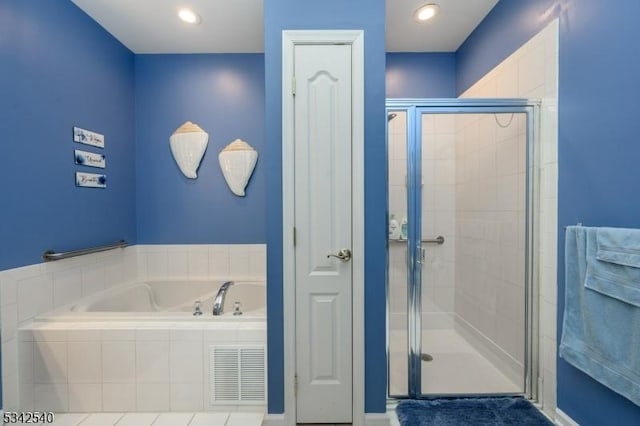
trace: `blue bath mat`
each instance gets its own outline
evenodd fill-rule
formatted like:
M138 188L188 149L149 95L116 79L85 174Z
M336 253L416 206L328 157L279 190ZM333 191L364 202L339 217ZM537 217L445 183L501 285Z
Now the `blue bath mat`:
M398 418L402 426L459 426L463 425L484 426L554 426L547 418L526 399L519 397L496 397L494 398L446 398L426 400L405 400L400 402L396 408Z

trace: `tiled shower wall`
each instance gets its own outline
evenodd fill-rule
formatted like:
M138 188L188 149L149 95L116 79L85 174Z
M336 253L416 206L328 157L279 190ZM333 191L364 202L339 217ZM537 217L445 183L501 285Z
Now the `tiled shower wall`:
M447 114L424 114L422 120L422 240L429 240L441 235L446 239L444 244L423 243L425 255L422 271L422 304L423 328L450 328L453 324L455 272L454 268L455 244L455 177L456 170L455 155L455 116Z
M534 254L539 278L540 310L539 316L540 338L540 376L542 383L542 402L544 411L553 416L556 408L556 364L557 268L557 146L558 52L558 23L556 19L543 30L510 56L464 93L461 97L493 98L498 97L505 98L514 97L536 99L542 99L539 133L539 205L534 214L538 217L536 234L539 238L539 248Z
M510 126L499 127L492 114L483 122L469 123L473 116L457 118L455 123L456 159L461 164L449 166L447 156L441 151L431 159L428 144L423 155L423 237L429 238L440 233L448 240L442 247L427 247L427 266L423 271L423 318L428 318L429 311L452 306L455 313L467 319L511 353L511 357L521 361L523 356L521 307L525 306L522 293L523 257L523 242L506 236L523 234L525 192L516 188L524 188L524 156L518 150L524 147L524 123L521 117L515 116ZM556 331L557 171L558 22L554 21L462 95L467 98L528 98L542 100L538 141L539 201L534 213L538 243L534 258L539 284L540 304L539 325L534 323L534 331L540 328L540 373L543 409L551 415L555 415L556 397ZM389 123L389 209L400 222L406 209L406 118L402 112ZM406 249L402 244L390 244L390 262L389 285L391 330L406 327ZM492 266L479 275L469 276L469 271L448 269L445 264L455 256L467 256L475 243L475 253L482 252ZM485 140L491 147L478 146L477 164L465 164L465 139L476 138L481 131L494 134ZM443 234L448 227L437 219L437 203L442 203L445 214L447 203L455 206L456 229L450 231L450 238ZM448 178L442 174L445 168L454 171L457 194L440 192L432 185L437 175L445 186ZM429 123L430 116L423 124L425 141L437 131L437 122ZM477 280L491 281L492 288L471 287ZM469 201L480 205L480 212L472 213L469 209ZM496 115L501 124L505 125L510 119L510 115ZM489 171L506 178L490 182ZM520 157L516 163L500 160L511 155ZM455 297L450 305L447 300L450 291L455 291ZM500 249L496 244L501 237L505 245ZM422 321L424 327L438 323ZM474 181L471 177L480 178L484 175L486 180ZM443 143L435 150L442 150L447 146ZM438 253L438 249L448 249L453 251ZM441 295L438 305L436 291ZM489 220L498 217L500 222Z
M524 264L525 260L526 156L526 122L524 114L466 114L457 116L456 161L456 265L455 308L457 329L476 343L476 347L504 368L504 372L516 383L523 383L524 359L525 301Z
M455 177L454 146L455 129L453 115L424 115L422 121L422 239L431 239L442 234L446 241L444 245L424 244L425 252L425 260L422 272L422 307L424 328L450 328L453 324L454 292L454 261L455 231L454 212L455 208L454 189ZM394 214L399 224L406 215L407 207L407 190L406 186L407 162L407 133L405 112L396 112L397 116L389 123L389 213ZM389 245L389 297L391 329L406 329L407 295L407 249L406 242L395 242L391 241Z
M400 226L402 218L407 216L407 189L405 184L407 169L407 113L397 110L396 117L389 122L388 130L389 180L389 216L393 214ZM389 317L391 329L400 330L406 329L407 301L407 255L406 244L389 241Z
M29 323L36 316L112 286L126 282L150 279L183 279L196 280L205 279L220 280L232 278L264 280L266 275L266 246L261 244L251 245L141 245L59 261L32 265L0 272L0 294L1 312L3 409L8 410L19 409L19 396L22 401L37 401L33 387L19 387L18 348L20 344L17 331L22 326Z

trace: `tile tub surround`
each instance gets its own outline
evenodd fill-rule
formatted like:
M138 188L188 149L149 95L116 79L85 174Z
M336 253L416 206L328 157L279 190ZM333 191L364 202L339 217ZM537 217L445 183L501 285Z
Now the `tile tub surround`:
M36 264L0 272L0 293L1 313L3 406L5 410L19 409L18 370L18 328L27 324L36 316L112 286L149 278L184 279L222 279L230 277L263 279L266 275L266 244L249 245L140 245L53 262Z
M36 316L102 290L111 286L134 280L137 275L137 250L135 246L52 262L43 263L7 270L0 272L0 282L2 353L2 364L3 408L9 412L19 408L18 366L20 342L18 338L18 328L27 324Z
M264 409L263 404L247 405L211 405L209 386L209 345L266 345L266 325L265 321L239 322L180 322L146 323L138 322L32 323L31 328L19 330L20 388L20 410L33 410L61 412L151 412L186 411L260 411Z

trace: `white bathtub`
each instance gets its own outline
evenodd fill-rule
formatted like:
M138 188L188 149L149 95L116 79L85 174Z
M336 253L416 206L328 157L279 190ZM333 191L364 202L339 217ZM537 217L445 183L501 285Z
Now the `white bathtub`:
M256 281L236 281L227 291L223 308L223 314L219 316L212 316L213 303L217 293L224 281L146 281L119 285L108 289L37 317L35 321L109 321L122 320L217 321L235 320L240 321L249 320L256 321L265 319L266 288L264 282ZM202 315L193 315L198 301ZM240 309L235 309L236 304Z
M27 389L32 389L30 399L19 400L22 409L46 408L56 412L109 411L113 412L210 411L264 410L266 402L266 347L265 282L236 280L226 294L223 316L212 316L213 301L223 281L148 281L116 286L40 316L19 329L20 345L18 349L19 381ZM202 315L193 316L195 301L201 301ZM235 302L240 302L242 315L233 315ZM242 393L246 383L251 392ZM230 357L239 362L229 364ZM229 365L236 366L230 373Z

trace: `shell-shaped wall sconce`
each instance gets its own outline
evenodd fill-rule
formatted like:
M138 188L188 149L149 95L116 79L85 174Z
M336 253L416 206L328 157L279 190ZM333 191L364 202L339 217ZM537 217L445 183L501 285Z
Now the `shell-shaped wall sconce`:
M207 147L209 136L204 130L194 123L187 121L174 132L170 137L170 145L171 151L176 162L183 174L188 178L193 179L197 179L197 170L199 166Z
M239 139L236 139L222 150L219 155L219 161L222 172L229 187L234 194L238 196L245 196L245 189L254 169L259 154L247 143Z

